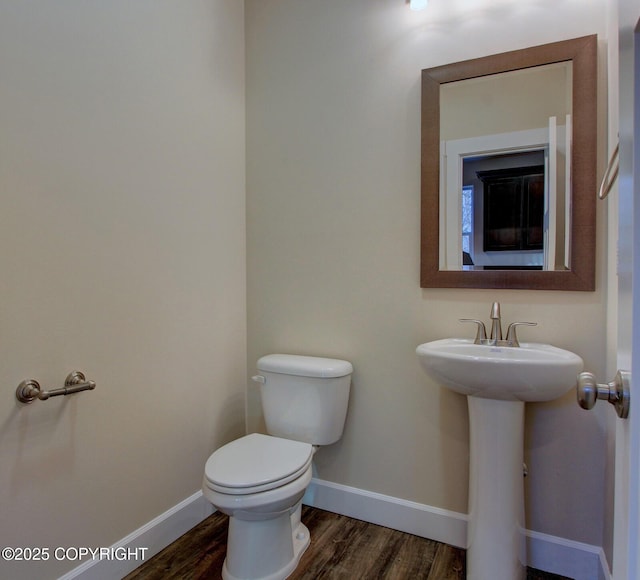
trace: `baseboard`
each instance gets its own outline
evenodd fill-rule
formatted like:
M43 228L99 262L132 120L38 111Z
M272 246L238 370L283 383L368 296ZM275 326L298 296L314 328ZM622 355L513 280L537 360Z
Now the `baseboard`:
M393 497L314 478L303 499L304 504L380 525L462 548L466 548L467 515ZM526 531L528 566L579 580L612 580L602 548L536 532Z
M528 530L526 534L528 563L531 567L579 580L612 580L604 550L600 547Z
M134 570L214 512L214 508L203 496L202 491L198 491L119 541L110 548L110 554L131 554L126 558L95 559L86 561L63 576L58 580L110 580L123 577Z
M304 504L423 537L462 548L466 546L467 515L463 514L356 488L314 478L303 497Z
M467 515L356 488L314 478L307 490L303 499L304 504L463 548L466 547ZM578 580L611 580L607 562L602 548L537 532L526 531L528 563L532 567ZM123 548L134 552L138 548L144 548L144 562L213 513L214 508L199 491L111 546L110 553ZM132 559L98 559L86 561L63 576L58 580L110 580L123 577L141 565L143 561Z

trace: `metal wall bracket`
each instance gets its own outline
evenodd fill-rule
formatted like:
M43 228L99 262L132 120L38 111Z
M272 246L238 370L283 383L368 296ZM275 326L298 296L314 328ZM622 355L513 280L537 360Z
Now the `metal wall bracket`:
M66 378L65 383L65 387L49 390L43 390L38 382L34 379L23 380L18 386L16 390L16 398L22 403L28 404L37 399L42 400L46 400L52 397L60 396L64 396L75 393L95 389L96 385L95 381L87 381L85 375L79 371L72 371Z

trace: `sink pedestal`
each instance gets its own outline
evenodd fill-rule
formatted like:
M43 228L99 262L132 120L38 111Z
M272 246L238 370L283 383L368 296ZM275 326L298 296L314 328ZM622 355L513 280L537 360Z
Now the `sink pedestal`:
M467 543L467 580L520 580L526 577L526 560L524 524L523 446L524 442L524 402L499 400L468 396L470 431L469 517Z
M467 578L471 580L520 580L525 578L526 562L524 524L523 445L524 435L524 402L551 401L563 395L575 385L576 375L582 370L583 362L577 354L546 344L521 342L519 347L478 343L474 340L453 338L433 341L419 345L416 350L421 365L432 378L453 391L467 396L470 421L470 459L469 514L467 549Z

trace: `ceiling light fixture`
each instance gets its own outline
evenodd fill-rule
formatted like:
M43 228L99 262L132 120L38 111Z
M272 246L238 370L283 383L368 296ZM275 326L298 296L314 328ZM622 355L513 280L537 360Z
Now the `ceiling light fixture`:
M428 0L409 0L409 5L411 10L416 11L424 10L427 6L428 4Z

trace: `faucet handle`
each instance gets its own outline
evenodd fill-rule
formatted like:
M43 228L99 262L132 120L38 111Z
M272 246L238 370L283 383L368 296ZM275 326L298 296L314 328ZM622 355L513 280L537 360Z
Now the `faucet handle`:
M518 347L519 343L517 338L516 329L517 326L536 326L538 323L528 322L512 322L508 327L506 341L509 346Z
M483 322L479 320L473 319L459 319L460 322L471 323L475 323L477 326L477 331L476 336L474 342L476 344L482 344L482 341L486 341L486 328Z

